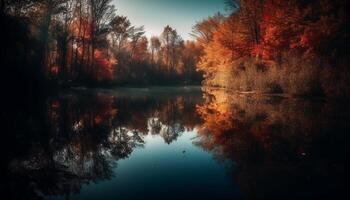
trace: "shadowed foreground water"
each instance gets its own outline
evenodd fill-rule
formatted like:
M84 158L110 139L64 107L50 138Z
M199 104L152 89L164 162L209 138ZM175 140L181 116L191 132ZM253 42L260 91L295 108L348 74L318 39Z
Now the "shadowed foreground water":
M208 90L204 93L197 87L183 88L120 89L112 90L71 90L50 98L28 112L18 114L14 111L3 120L6 124L5 142L11 150L3 151L3 156L1 188L9 199L228 199L301 198L334 197L342 195L345 190L345 173L349 139L347 132L350 126L347 122L349 105L322 100L306 100L266 96L230 94L221 90Z

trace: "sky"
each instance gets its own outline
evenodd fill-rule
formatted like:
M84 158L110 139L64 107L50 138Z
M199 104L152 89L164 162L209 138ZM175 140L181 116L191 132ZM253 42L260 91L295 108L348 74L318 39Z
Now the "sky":
M170 25L171 27L175 28L184 40L188 40L193 39L190 34L193 25L198 21L200 21L218 12L225 13L225 0L115 0L113 2L117 9L117 15L126 15L134 26L140 26L144 25L147 37L156 36L160 35L166 25Z

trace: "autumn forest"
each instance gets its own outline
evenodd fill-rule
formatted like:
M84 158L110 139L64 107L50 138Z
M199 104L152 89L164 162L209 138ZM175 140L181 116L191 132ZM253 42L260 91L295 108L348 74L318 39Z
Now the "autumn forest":
M218 13L194 24L192 32L193 40L184 41L174 28L168 25L159 35L147 39L143 25L139 27L131 24L127 16L118 15L118 9L113 5L111 0L81 0L77 1L67 0L27 0L13 1L1 0L1 18L2 36L1 61L5 67L3 77L4 83L23 85L34 90L44 87L71 86L117 85L134 84L138 85L183 84L197 84L201 82L205 85L240 91L256 91L272 93L284 93L296 95L314 95L347 96L349 91L347 82L349 78L348 61L349 23L346 10L347 1L301 1L258 0L226 1L226 7L232 14Z
M350 41L349 0L40 0L0 0L0 63L1 69L0 154L0 199L19 200L70 199L85 200L206 199L340 199L347 191L345 175L348 169L350 116Z

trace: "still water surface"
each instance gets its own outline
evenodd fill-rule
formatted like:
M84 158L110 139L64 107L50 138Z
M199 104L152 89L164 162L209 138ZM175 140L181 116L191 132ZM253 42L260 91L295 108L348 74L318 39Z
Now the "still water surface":
M17 120L18 128L14 131L15 137L10 136L17 150L8 154L2 186L13 199L183 199L242 199L320 197L334 197L342 194L345 190L345 163L348 153L348 105L339 103L335 104L325 100L306 100L268 96L246 95L231 94L221 90L202 90L196 87L170 88L95 90L70 90L49 98L36 111Z

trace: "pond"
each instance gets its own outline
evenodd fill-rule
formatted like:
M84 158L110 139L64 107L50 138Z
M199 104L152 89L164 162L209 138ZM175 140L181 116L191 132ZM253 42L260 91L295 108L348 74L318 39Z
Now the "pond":
M5 127L4 141L11 150L3 151L3 156L1 188L11 199L188 199L251 199L274 198L308 198L327 197L332 198L342 195L345 191L345 173L347 156L349 152L349 107L346 103L334 102L322 99L309 100L265 95L243 94L234 94L223 90L194 87L155 87L151 88L86 89L72 89L50 97L26 110L17 110L2 116Z

